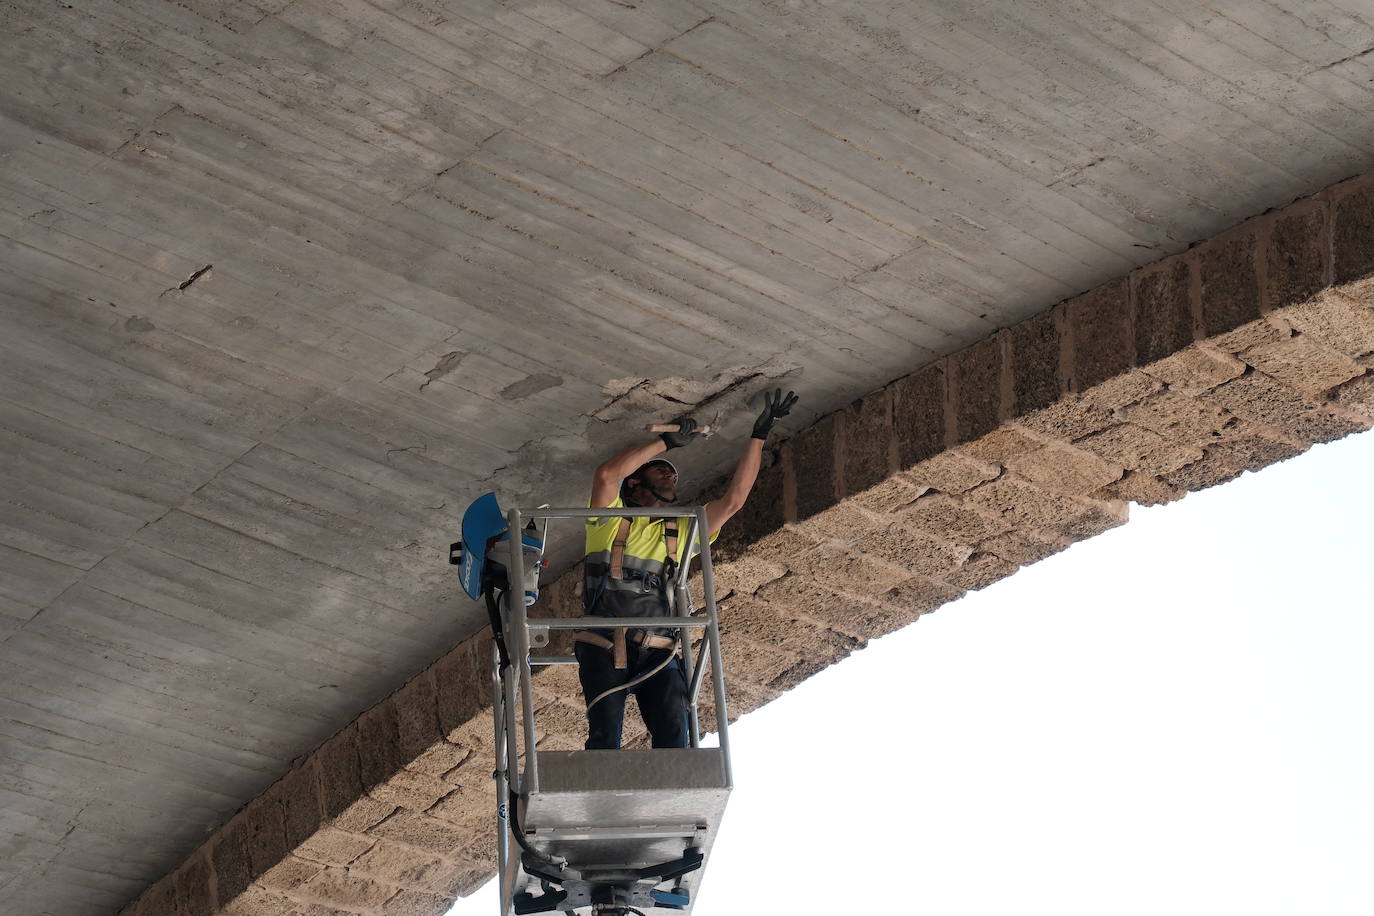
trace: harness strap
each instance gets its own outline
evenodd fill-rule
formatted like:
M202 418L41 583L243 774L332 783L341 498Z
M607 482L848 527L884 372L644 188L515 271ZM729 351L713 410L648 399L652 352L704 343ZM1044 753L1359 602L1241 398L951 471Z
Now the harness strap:
M666 583L673 578L677 571L678 543L677 519L665 519L665 529L664 527L666 553L664 565L664 582Z
M631 518L621 518L612 546L610 558L609 575L615 579L623 579L623 560L631 524Z
M676 647L676 641L673 637L645 633L641 630L630 630L628 639L643 647L654 649L670 649ZM573 636L574 641L587 643L609 651L614 651L614 641L592 631L574 631ZM626 630L620 629L614 632L624 634Z

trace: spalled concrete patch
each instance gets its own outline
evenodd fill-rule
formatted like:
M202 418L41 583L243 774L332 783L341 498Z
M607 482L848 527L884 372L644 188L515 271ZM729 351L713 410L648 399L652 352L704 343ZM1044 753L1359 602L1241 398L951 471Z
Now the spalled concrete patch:
M1333 231L1347 264L1364 257L1364 240L1341 223L1342 211L1368 219L1358 184L1263 217L1189 253L1077 298L1009 331L914 372L797 435L760 483L769 505L737 516L721 546L718 596L732 718L757 707L878 638L949 602L1127 520L1127 502L1159 505L1299 454L1313 444L1369 428L1374 420L1374 287L1362 273L1311 294ZM436 914L483 882L494 869L486 635L480 632L334 737L231 821L190 860L124 910L124 916L323 912ZM537 677L541 740L546 747L578 747L583 737L575 673L566 669ZM630 379L607 410L611 413L711 398L708 390L672 385L655 389ZM575 570L543 592L547 616L579 615ZM643 746L643 728L627 716L627 745ZM712 728L715 714L708 699L701 720ZM845 443L850 432L863 435L862 448Z

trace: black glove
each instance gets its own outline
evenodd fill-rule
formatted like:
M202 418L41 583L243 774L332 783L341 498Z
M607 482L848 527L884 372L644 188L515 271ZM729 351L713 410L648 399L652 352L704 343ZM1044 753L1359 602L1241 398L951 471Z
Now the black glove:
M777 420L787 415L798 400L798 396L790 390L784 399L780 387L772 392L765 392L766 406L756 421L752 434L752 438L765 440Z
M678 431L661 433L660 436L668 449L680 447L688 444L700 434L696 431L697 423L692 417L684 417L676 421L679 427Z

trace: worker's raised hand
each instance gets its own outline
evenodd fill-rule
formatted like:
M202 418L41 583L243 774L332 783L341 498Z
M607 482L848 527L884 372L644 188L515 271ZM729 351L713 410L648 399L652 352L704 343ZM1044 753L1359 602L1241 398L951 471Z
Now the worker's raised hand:
M676 420L677 426L676 431L666 432L661 433L660 436L668 449L684 446L694 440L700 434L697 430L697 423L692 417L684 417Z
M777 420L789 414L791 410L798 400L798 396L791 390L783 397L780 387L771 392L765 392L765 406L754 426L752 438L765 440Z

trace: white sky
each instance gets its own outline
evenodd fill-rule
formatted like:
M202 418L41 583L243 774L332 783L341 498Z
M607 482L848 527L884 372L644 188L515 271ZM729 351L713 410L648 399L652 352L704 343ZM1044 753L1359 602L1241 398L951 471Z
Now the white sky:
M948 606L818 675L731 728L736 784L693 916L919 913L935 916L1192 916L1367 916L1374 911L1374 647L1374 434L1354 436L1168 506L1132 510L1132 521ZM494 882L450 910L451 916L499 913Z

